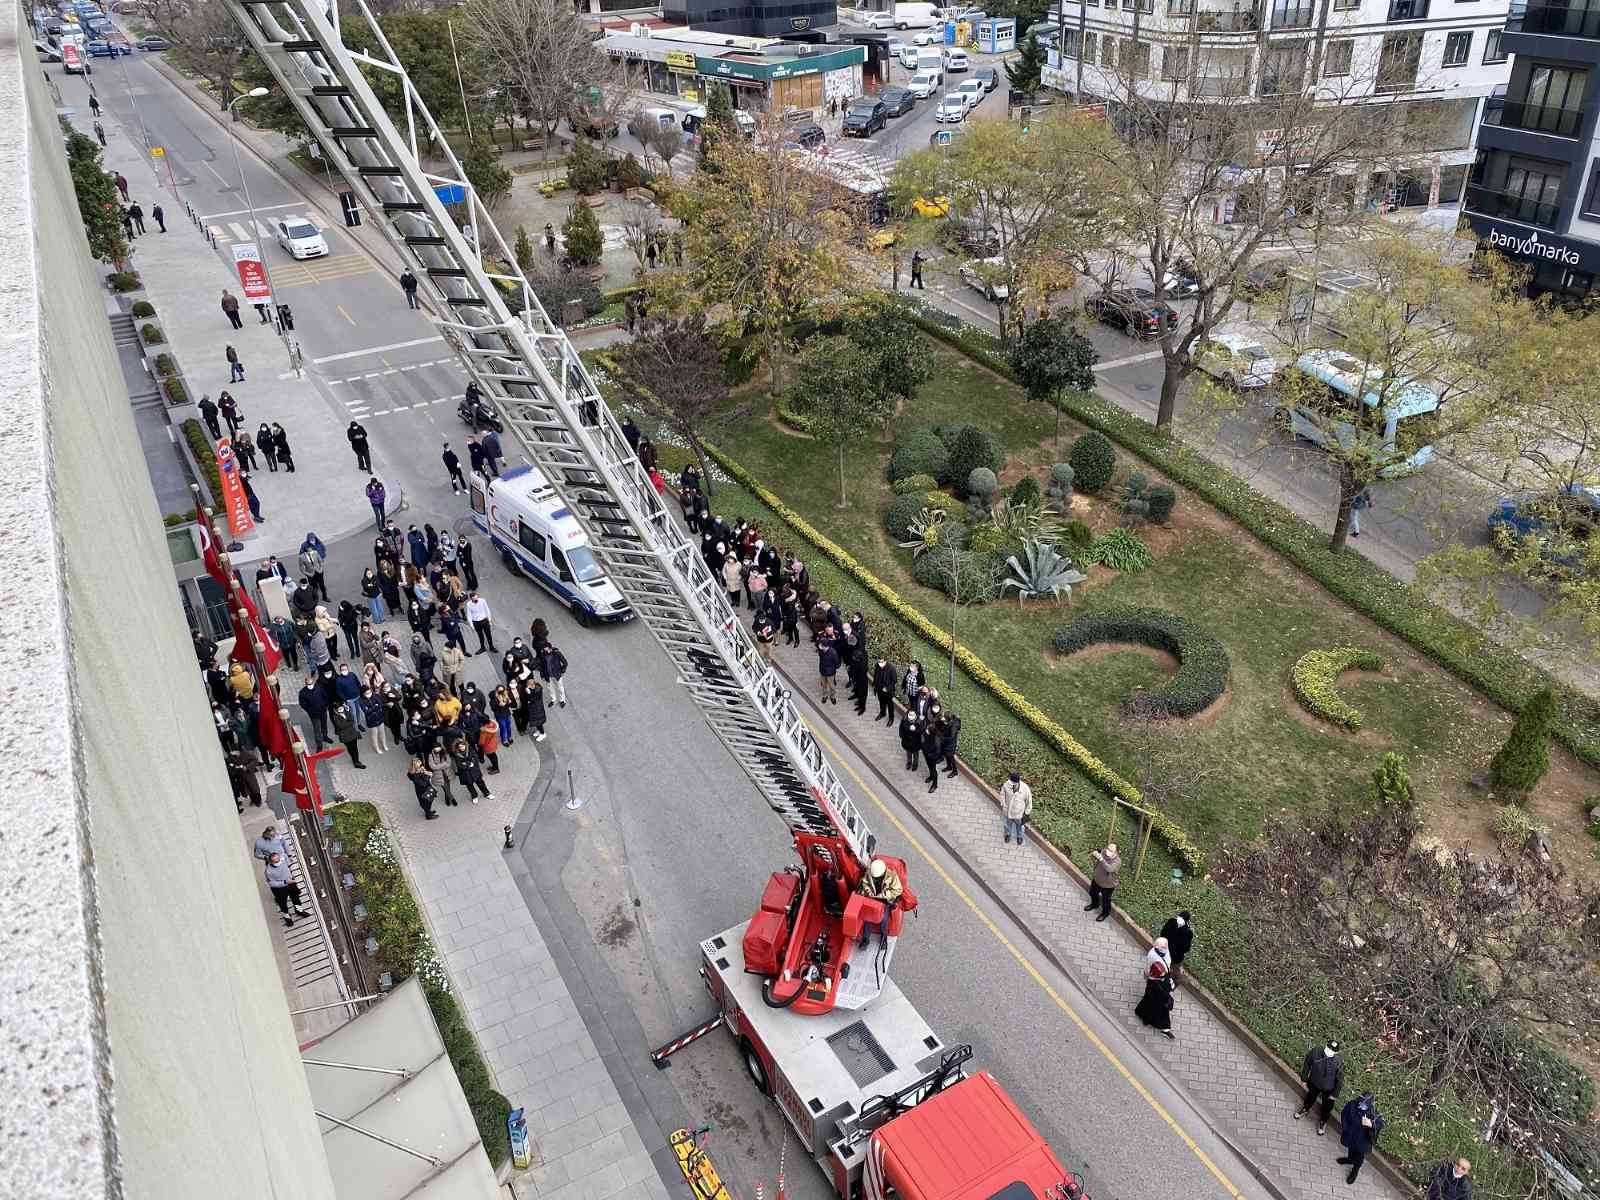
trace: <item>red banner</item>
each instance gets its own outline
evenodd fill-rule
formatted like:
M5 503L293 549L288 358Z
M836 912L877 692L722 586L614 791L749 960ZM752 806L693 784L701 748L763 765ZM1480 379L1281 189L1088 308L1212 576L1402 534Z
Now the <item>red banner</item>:
M271 293L258 245L253 242L242 242L232 245L232 252L242 289L246 300L252 303L270 301Z
M230 533L236 537L252 532L254 524L239 474L239 466L229 438L222 438L217 443L215 455L223 493L223 501Z
M258 737L263 749L276 758L292 757L289 733L271 686L263 684L259 692Z

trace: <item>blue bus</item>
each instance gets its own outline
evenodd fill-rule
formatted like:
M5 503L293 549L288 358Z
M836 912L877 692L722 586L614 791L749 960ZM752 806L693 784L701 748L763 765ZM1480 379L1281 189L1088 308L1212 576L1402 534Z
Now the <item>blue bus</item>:
M1388 458L1403 453L1407 456L1380 471L1381 477L1392 478L1412 473L1430 462L1434 451L1432 443L1441 402L1434 391L1420 383L1406 380L1383 382L1381 369L1369 367L1347 352L1333 348L1302 352L1294 365L1306 382L1290 390L1289 400L1278 412L1292 434L1324 447L1331 431L1342 447L1349 448L1362 438L1377 442L1374 451Z

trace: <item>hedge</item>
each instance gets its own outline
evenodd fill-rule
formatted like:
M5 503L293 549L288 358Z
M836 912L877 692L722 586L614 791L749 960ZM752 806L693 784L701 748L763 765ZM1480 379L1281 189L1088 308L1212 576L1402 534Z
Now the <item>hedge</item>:
M214 508L220 512L223 507L223 493L214 451L199 421L194 418L183 422L182 431L210 491Z
M1583 761L1600 769L1600 701L1560 682L1510 649L1497 645L1465 621L1412 594L1404 583L1352 550L1330 551L1327 534L1180 440L1159 434L1149 423L1100 398L1082 393L1060 392L1052 400L1070 417L1103 433L1221 511L1339 598L1509 711L1516 713L1543 687L1554 685L1559 713L1553 736ZM1020 387L996 339L966 325L954 330L908 305L907 315L919 328Z
M912 492L924 492L933 490L938 487L938 480L931 475L912 475L895 481L891 486L891 492L897 496Z
M510 1149L506 1120L512 1108L508 1100L492 1088L489 1073L475 1040L451 992L448 977L436 956L431 938L376 808L369 803L348 801L331 808L334 832L351 866L367 910L366 931L379 941L378 960L392 975L396 984L417 974L444 1045L473 1114L486 1155L495 1169L509 1157Z
M1382 670L1384 659L1375 652L1355 647L1340 647L1328 650L1313 650L1302 656L1291 669L1291 682L1294 693L1303 707L1313 715L1354 732L1362 725L1362 713L1343 700L1337 691L1336 684L1339 675L1348 670Z
M928 507L928 496L923 493L907 493L894 498L886 508L883 520L885 529L897 544L909 540L911 524L917 520L924 508Z
M930 428L920 427L906 432L897 438L888 464L888 475L891 483L916 475L927 475L939 481L947 477L950 461L949 450Z
M116 293L124 293L142 288L142 282L137 272L125 270L109 273L106 277L109 285Z
M774 398L774 410L781 423L795 431L807 434L811 434L811 423L809 417L794 408L791 398L787 393Z
M165 342L164 336L160 329L152 323L147 322L141 328L140 333L144 342L150 345L161 344Z
M154 306L147 299L134 302L130 309L130 315L136 319L144 319L154 316L156 311Z
M188 394L181 379L173 376L164 380L164 388L168 403L174 405L180 405L186 403L188 399Z
M1095 644L1113 642L1144 645L1169 653L1179 660L1179 671L1165 684L1122 701L1125 712L1140 706L1158 716L1187 717L1198 715L1223 695L1229 679L1230 659L1218 638L1188 619L1157 608L1113 607L1084 615L1057 630L1050 639L1053 650L1066 656Z

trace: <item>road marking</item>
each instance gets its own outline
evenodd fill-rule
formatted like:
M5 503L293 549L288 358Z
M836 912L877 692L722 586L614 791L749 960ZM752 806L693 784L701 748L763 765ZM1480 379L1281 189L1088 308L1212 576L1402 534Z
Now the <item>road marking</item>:
M371 372L360 377L363 379L369 379L378 377L383 372Z
M1096 363L1093 368L1096 371L1107 370L1161 358L1164 353L1160 350L1152 350L1103 362Z
M1112 1049L1103 1042L1024 954L956 881L928 852L912 832L885 804L812 722L807 720L812 735L852 778L863 794L869 797L900 834L1027 973L1134 1090L1172 1130L1235 1200L1243 1200L1243 1195L1177 1121L1120 1060Z
M312 363L318 365L325 363L379 354L384 352L444 341L443 337L435 335L418 339L313 358Z
M396 369L392 368L389 368L380 373L386 376L391 375L396 373Z
M384 409L382 410L375 410L370 414L371 416L388 415L391 410L389 409Z
M439 404L449 403L454 397L443 397L433 400L431 403L436 405Z
M199 219L207 222L235 216L245 216L250 214L250 208L225 212L201 215ZM286 208L303 208L305 201L293 201L274 205L259 205L254 208L256 212L268 211Z
M342 305L336 304L337 311L353 326L357 324L354 319L343 307Z
M415 369L417 365L423 365L421 364L412 364L398 368L402 371L411 371Z
M232 187L228 180L218 173L209 161L202 160L202 165L204 165L223 186L225 190Z

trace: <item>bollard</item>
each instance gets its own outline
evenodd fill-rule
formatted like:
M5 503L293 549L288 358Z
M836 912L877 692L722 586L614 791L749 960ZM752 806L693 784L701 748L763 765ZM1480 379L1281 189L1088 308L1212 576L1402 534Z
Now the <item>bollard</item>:
M504 834L504 849L514 849L513 836L513 827L509 824L504 826L503 832Z

